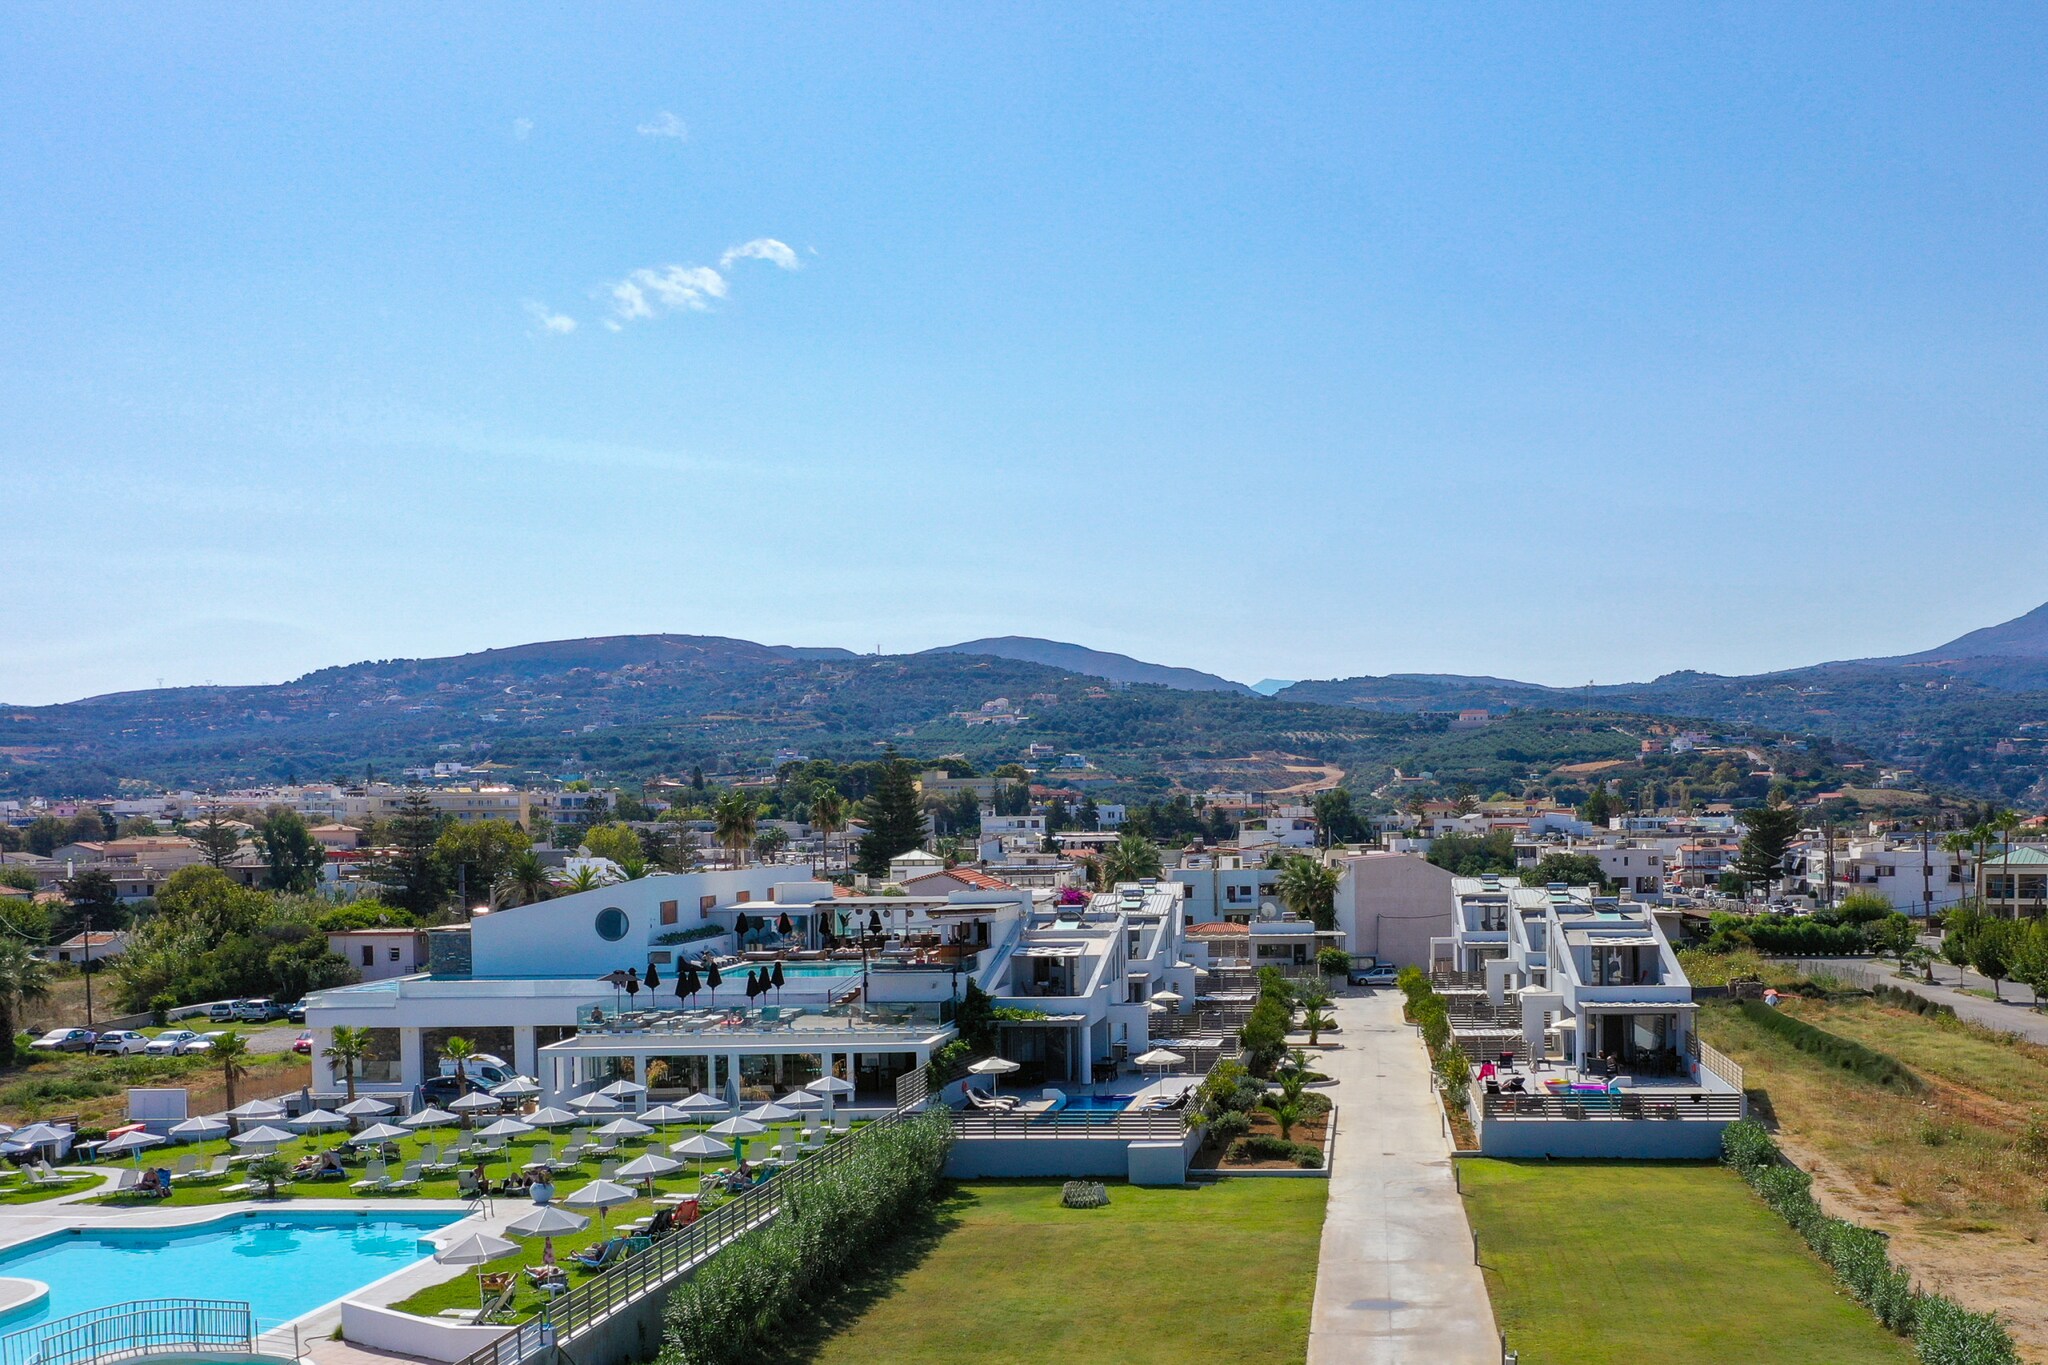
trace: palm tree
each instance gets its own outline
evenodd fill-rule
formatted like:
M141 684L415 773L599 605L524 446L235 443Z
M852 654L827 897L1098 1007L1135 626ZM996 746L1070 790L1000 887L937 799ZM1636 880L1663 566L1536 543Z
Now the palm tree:
M14 1059L18 1011L25 1003L42 998L47 994L51 971L46 963L32 955L27 943L12 937L0 939L0 1058L9 1063Z
M345 1085L347 1101L352 1102L356 1099L355 1087L356 1068L367 1055L371 1042L368 1027L340 1025L332 1029L330 1045L322 1051L323 1058L340 1065Z
M727 850L735 865L742 865L755 836L760 809L752 797L737 790L730 790L720 795L713 807L713 818L717 840Z
M825 788L814 800L809 811L810 822L823 836L824 871L830 872L831 850L831 836L846 829L846 804L840 792L832 788Z
M2020 912L2018 897L2018 880L2010 860L2014 835L2026 822L2016 811L2008 809L1999 812L1988 822L1991 829L1997 833L2003 845L2001 856L2005 869L2003 884L2012 903L2012 912L2016 917Z
M494 892L500 905L529 905L548 898L552 893L547 868L538 856L529 850L521 853L514 858L499 879Z
M248 1075L250 1051L244 1035L230 1031L213 1040L209 1055L211 1060L220 1066L224 1085L226 1108L232 1111L236 1106L236 1084Z
M593 867L585 866L577 869L560 885L564 894L573 894L597 889L609 884L603 874Z
M1320 931L1335 928L1334 901L1340 874L1316 859L1305 855L1294 855L1283 864L1276 888L1283 903L1298 916L1311 920Z
M1296 1003L1304 1011L1303 1026L1308 1032L1310 1046L1319 1046L1319 1035L1322 1030L1334 1027L1336 1021L1327 1009L1332 1003L1332 998L1320 984L1312 983L1300 989L1296 995Z
M1107 886L1159 877L1162 872L1162 860L1158 846L1145 836L1132 831L1125 831L1105 853L1101 864L1103 884Z
M458 1087L458 1096L466 1094L469 1087L469 1079L465 1065L476 1056L477 1048L472 1041L459 1035L454 1035L446 1039L441 1050L442 1056L454 1064Z

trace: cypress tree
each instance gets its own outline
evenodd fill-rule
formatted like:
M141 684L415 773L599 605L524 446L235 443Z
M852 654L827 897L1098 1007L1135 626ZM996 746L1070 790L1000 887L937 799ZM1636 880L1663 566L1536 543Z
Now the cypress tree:
M868 832L859 840L856 867L871 877L887 876L891 858L921 846L925 836L924 817L910 764L891 750L885 760L880 777L869 800Z

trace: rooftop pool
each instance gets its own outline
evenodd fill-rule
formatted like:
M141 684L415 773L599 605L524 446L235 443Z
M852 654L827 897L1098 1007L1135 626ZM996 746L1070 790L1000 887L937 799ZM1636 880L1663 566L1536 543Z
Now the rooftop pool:
M45 1322L137 1299L188 1298L246 1301L264 1327L297 1318L432 1255L426 1236L466 1216L462 1212L376 1212L272 1212L235 1214L186 1227L155 1229L87 1228L54 1233L0 1251L0 1276L38 1280L50 1286L48 1296L0 1315L0 1334L22 1332Z

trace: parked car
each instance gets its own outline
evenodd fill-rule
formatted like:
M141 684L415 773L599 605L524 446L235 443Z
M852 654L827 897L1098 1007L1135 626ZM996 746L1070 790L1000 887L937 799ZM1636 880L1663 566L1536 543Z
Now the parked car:
M232 1022L235 1018L238 1001L220 1001L210 1005L207 1010L208 1019L215 1022Z
M148 1041L145 1050L148 1055L165 1056L178 1055L185 1044L200 1037L199 1033L186 1029L170 1029L161 1032L153 1039Z
M209 1031L187 1041L179 1050L179 1055L188 1055L212 1050L215 1041L228 1035L225 1031Z
M84 1052L91 1050L97 1035L91 1030L79 1028L57 1028L49 1031L32 1042L31 1047L35 1050L55 1052Z
M95 1054L116 1055L127 1055L145 1053L150 1040L140 1033L126 1030L112 1030L99 1034L92 1049Z
M255 998L238 1001L234 1004L233 1019L240 1022L256 1023L273 1021L284 1017L284 1008L268 998Z
M1398 968L1388 963L1380 963L1360 969L1354 969L1348 977L1351 984L1371 987L1392 986L1397 982Z
M297 1054L304 1055L310 1055L312 1051L312 1036L310 1031L303 1031L294 1041L292 1045L292 1051Z
M285 1009L285 1017L288 1022L299 1024L305 1023L306 1008L302 1001L293 1003Z

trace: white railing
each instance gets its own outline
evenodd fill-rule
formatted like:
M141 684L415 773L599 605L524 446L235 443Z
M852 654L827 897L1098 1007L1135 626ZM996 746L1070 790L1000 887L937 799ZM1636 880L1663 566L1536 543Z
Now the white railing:
M0 1338L0 1365L76 1365L172 1351L249 1353L253 1348L254 1322L248 1302L188 1299L161 1299L127 1302L49 1322Z

